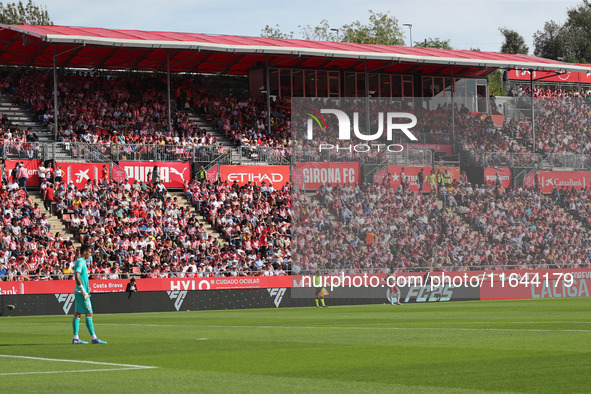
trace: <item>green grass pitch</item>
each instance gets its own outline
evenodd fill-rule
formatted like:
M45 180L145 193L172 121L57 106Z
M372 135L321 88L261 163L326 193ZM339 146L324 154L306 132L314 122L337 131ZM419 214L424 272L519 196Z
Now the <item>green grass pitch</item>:
M309 308L102 315L95 315L95 327L100 338L109 341L107 345L71 345L71 316L0 317L0 391L8 393L28 392L85 393L156 392L267 392L271 393L376 392L583 392L591 390L591 299L555 299L551 300L463 302L429 304L385 305ZM90 339L82 320L80 331L82 339Z

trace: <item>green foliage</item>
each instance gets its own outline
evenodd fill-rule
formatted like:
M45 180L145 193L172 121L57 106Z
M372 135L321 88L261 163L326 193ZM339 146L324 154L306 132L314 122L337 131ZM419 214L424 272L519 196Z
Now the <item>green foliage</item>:
M566 61L573 62L587 63L591 62L591 5L588 0L584 0L578 7L567 10L567 21L563 27L565 40L563 53Z
M540 57L557 60L564 57L565 42L568 38L564 28L553 20L545 22L543 31L538 30L533 36L534 44L534 55Z
M439 37L435 37L437 38L429 38L422 42L415 42L415 47L430 48L453 49L450 43L450 39L444 40L439 39Z
M285 39L289 39L293 38L293 32L287 33L285 33L281 32L280 27L277 23L274 27L270 27L272 26L266 25L262 30L261 28L261 32L260 36L263 37L270 38Z
M526 45L525 40L518 32L510 29L504 28L500 28L499 30L504 37L504 41L499 52L509 54L522 54L527 55L529 50L528 46Z
M560 24L552 20L545 22L543 30L538 30L533 36L534 42L534 54L540 57L577 63L591 63L591 3L587 0L583 0L578 6L567 10L567 18L565 24Z
M0 23L5 24L18 24L41 25L53 25L46 7L36 5L32 0L29 0L25 5L21 0L17 3L5 3L0 2Z
M344 33L341 41L346 42L368 44L393 45L404 45L403 34L397 19L389 13L380 13L369 10L369 24L362 24L359 20L343 26Z
M327 19L323 19L318 26L314 27L310 25L303 26L299 25L300 31L303 38L307 40L322 41L338 41L340 31L333 31L331 28Z
M395 45L404 45L403 33L396 18L387 13L380 13L369 10L369 23L364 24L358 20L350 24L346 24L339 28L331 28L328 19L323 19L317 26L305 25L306 26L299 25L301 38L309 40L348 42L370 44ZM261 36L272 38L293 38L293 31L288 34L282 32L279 25L272 27L268 25L261 32Z
M503 71L498 69L488 75L489 92L494 94L496 96L504 96L507 94L505 84L502 79Z

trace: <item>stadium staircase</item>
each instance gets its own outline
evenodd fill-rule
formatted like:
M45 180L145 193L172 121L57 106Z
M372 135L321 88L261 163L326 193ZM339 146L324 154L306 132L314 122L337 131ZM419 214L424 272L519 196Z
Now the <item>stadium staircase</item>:
M317 202L318 203L320 207L324 208L327 213L333 224L339 223L342 221L337 218L337 217L333 211L333 209L328 207L327 205L323 204L320 198L316 193L316 191L306 191L305 193L306 199Z
M587 227L587 224L581 220L581 219L574 215L568 210L561 206L556 203L555 202L555 206L568 217L572 218L573 221L582 225L582 229L587 235L591 235L591 229Z
M502 126L495 126L496 129L499 134L503 136L509 141L513 144L521 145L524 146L524 140L521 138L517 139L511 136L510 134L504 133L504 127Z
M0 101L0 112L8 117L9 120L21 130L25 130L30 127L36 134L46 133L47 130L43 124L35 120L35 116L27 110L21 106L13 104L9 96L3 95Z
M54 236L58 232L63 234L64 239L69 238L73 243L74 249L81 246L79 239L70 229L65 223L66 223L58 217L52 214L51 213L48 221L51 226L51 232ZM42 213L46 212L43 203L43 198L39 192L32 192L28 194L33 203L37 203L41 208Z
M180 208L189 208L198 213L199 216L198 221L199 223L204 225L204 228L207 234L217 239L221 246L228 245L228 243L219 232L217 232L213 226L196 210L188 199L183 192L170 192L171 196L176 197Z
M54 153L52 148L56 146L55 157L56 160L65 161L72 161L71 155L65 148L64 144L53 144L55 136L43 123L36 119L35 114L23 106L12 103L10 96L2 95L0 102L0 113L4 114L13 124L21 130L26 130L30 128L37 135L40 146L40 156L35 159L49 160L54 158ZM23 156L19 158L25 159Z
M191 122L197 125L200 129L204 130L209 134L216 138L218 142L222 145L225 151L230 151L232 156L231 161L234 164L266 164L268 163L254 161L242 154L242 150L239 144L232 140L226 137L224 133L214 127L211 122L203 118L192 110L188 115Z
M437 195L436 202L437 207L443 212L444 212L453 217L460 222L466 224L468 229L473 235L478 236L478 231L474 229L472 225L465 220L463 216L459 215L456 211L451 209L448 207L444 207L444 205L443 201L439 195Z

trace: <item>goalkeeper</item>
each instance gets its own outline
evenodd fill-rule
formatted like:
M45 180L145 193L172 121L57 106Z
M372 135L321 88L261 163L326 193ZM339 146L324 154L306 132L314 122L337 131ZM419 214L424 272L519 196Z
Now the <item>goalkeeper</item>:
M397 285L397 278L395 274L390 274L385 278L381 279L387 284L388 288L386 293L386 297L389 302L393 305L402 305L400 302L400 291Z
M74 293L75 301L75 311L73 321L73 344L86 344L89 343L79 338L79 330L80 318L82 314L86 314L86 325L91 336L93 344L106 344L106 342L98 339L94 331L93 318L93 314L89 291L89 281L88 276L87 261L91 261L92 255L92 247L88 245L83 245L80 250L81 257L77 259L74 265L74 276L76 284Z

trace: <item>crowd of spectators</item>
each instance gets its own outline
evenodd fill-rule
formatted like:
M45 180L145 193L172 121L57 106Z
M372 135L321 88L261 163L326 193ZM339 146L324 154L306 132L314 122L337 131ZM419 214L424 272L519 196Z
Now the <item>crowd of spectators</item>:
M33 203L14 179L2 187L3 217L2 239L4 279L25 280L33 279L66 278L77 255L74 242L94 245L95 251L89 270L90 277L96 279L116 279L132 275L147 278L270 275L285 275L290 265L289 247L290 243L288 201L289 188L278 192L242 189L239 201L247 205L236 207L215 206L214 193L223 201L235 201L232 191L228 192L223 184L192 184L187 190L220 231L229 236L227 245L206 230L197 212L189 206L182 207L178 199L186 197L171 195L160 181L126 183L89 181L83 188L59 182L42 181L41 192L51 188L54 203L45 209ZM71 239L52 233L47 220L52 211L66 222L77 238Z
M75 261L76 253L71 239L58 232L52 231L49 221L50 214L32 200L18 184L15 179L11 179L0 187L0 195L2 220L0 224L0 280L19 280L61 278L65 278L69 262Z
M0 114L0 152L2 157L6 157L18 159L37 159L40 151L39 137L31 128L23 129L20 128L16 125L4 114Z
M227 181L213 183L206 181L201 182L193 181L185 185L185 194L192 202L195 207L228 244L230 249L235 251L234 257L239 271L252 272L263 270L265 275L281 275L290 271L291 261L291 190L288 184L277 190L271 183L267 185L265 181L258 185L253 185L251 181L240 187L236 181L231 183Z
M393 189L389 176L375 184L323 185L312 198L304 193L291 194L290 185L275 191L272 185L242 185L226 182L186 182L183 195L173 196L161 183L139 182L120 184L116 182L89 182L81 189L59 182L55 183L54 205L45 209L32 201L13 178L0 191L3 218L1 232L0 277L5 280L38 280L69 277L71 264L77 256L74 242L96 245L90 270L91 278L102 279L135 276L150 278L261 275L269 276L324 270L329 272L408 271L428 267L440 270L502 269L507 266L523 268L585 268L591 260L591 236L586 230L591 227L590 191L563 188L545 196L534 188L503 189L499 184L472 185L464 179L438 188L438 193L416 193L403 186ZM52 210L68 224L76 239L53 233L48 221ZM221 241L206 231L202 217L223 237ZM179 204L179 198L188 198L196 209ZM47 179L40 188L54 188Z
M223 149L221 144L204 130L190 121L187 112L193 110L203 115L219 130L238 145L255 150L259 147L273 148L286 157L289 146L306 148L303 135L294 135L292 145L291 102L290 98L274 98L270 99L271 125L267 125L267 103L264 97L234 96L220 96L199 88L199 84L189 77L177 76L174 82L176 102L172 115L172 132L168 132L168 107L166 103L166 82L163 76L137 73L111 73L67 71L59 75L58 99L61 113L58 135L60 141L82 142L102 144L108 148L118 145L129 145L126 152L128 157L148 155L142 151L142 145L161 145L178 146L190 152L201 147ZM410 112L417 116L418 122L413 131L423 143L451 144L452 124L455 128L456 138L463 150L508 153L536 152L541 153L586 153L591 146L591 140L587 135L587 122L591 89L582 88L571 90L560 88L536 87L533 92L536 110L536 146L532 147L533 139L530 116L518 121L509 119L503 128L497 130L490 118L468 111L466 107L457 105L453 111L450 104L444 104L431 111L396 100L372 100L369 105L371 114L380 113L387 105L388 111ZM50 71L24 69L19 72L2 72L2 90L11 95L14 102L27 106L38 118L49 126L53 125L53 77ZM514 86L512 92L519 100L525 100L519 108L528 109L532 94L529 87ZM22 150L22 144L35 142L31 132L18 133L13 129L10 137L16 140L15 151ZM315 142L335 143L334 138L327 135L315 137ZM378 119L374 116L370 121L370 130L378 128ZM359 108L360 119L364 118L365 108ZM342 104L337 105L360 105L354 102ZM306 130L305 124L297 129ZM456 115L452 123L452 112ZM398 139L404 142L401 134Z
M591 235L587 229L591 228L591 190L555 189L551 195L545 195L535 188L504 189L500 184L473 185L465 181L456 181L429 194L414 193L401 185L394 190L386 177L383 182L373 185L322 186L314 199L294 195L294 244L294 269L360 272L368 270L385 272L412 270L416 267L427 267L439 270L502 269L508 266L522 268L583 268L591 266Z
M266 101L262 98L257 99L250 97L239 98L233 97L196 97L193 104L198 111L206 116L216 128L222 131L226 137L234 141L239 145L245 147L258 147L285 148L290 146L291 130L290 118L291 108L291 102L289 98L278 98L271 100L271 126L269 131L267 124L267 110Z
M566 87L536 86L533 90L533 97L591 97L591 88L580 87L572 89ZM515 97L532 97L532 91L531 86L515 85L510 88L510 94Z
M136 154L139 146L156 145L174 146L185 149L189 152L204 147L223 149L215 138L190 120L187 111L191 109L187 100L181 108L172 108L172 127L169 133L166 85L164 77L145 74L129 73L96 73L68 71L59 76L58 99L60 114L58 129L58 141L75 143L80 142L103 145L108 148L112 146L128 146ZM53 76L50 71L24 69L22 73L6 73L4 77L8 82L3 90L11 95L13 102L25 106L34 113L38 120L42 122L49 128L54 126ZM189 79L179 81L182 86L191 84Z
M94 73L70 71L60 75L58 93L61 114L58 135L59 141L95 143L103 145L106 155L112 155L111 148L130 159L146 159L150 154L145 145L176 146L184 152L163 152L172 157L191 157L194 151L200 152L204 147L223 154L223 147L213 136L190 121L186 111L195 111L203 115L213 126L244 149L251 148L254 155L260 147L275 149L274 153L287 157L290 145L299 149L307 147L304 135L294 135L292 144L291 103L290 98L271 98L270 103L271 126L267 125L267 103L264 97L234 96L219 96L205 92L189 78L176 77L176 104L172 114L172 133L168 132L168 108L166 104L166 85L164 77L134 73ZM591 90L582 88L572 91L537 87L533 93L536 109L536 147L533 143L531 120L528 116L519 121L511 119L500 129L494 126L490 117L468 111L466 107L456 105L453 111L450 104L443 104L430 111L403 101L372 100L369 105L370 113L384 112L385 105L389 111L409 112L416 115L418 122L413 131L423 143L451 144L452 127L462 150L501 153L585 153L591 146L591 139L587 134L587 122ZM2 90L11 94L14 102L27 106L42 121L50 127L53 123L53 80L50 71L26 70L20 73L3 73ZM14 151L21 151L23 144L35 143L32 133L12 130L10 138L17 140ZM323 136L316 134L314 143L338 144L334 132ZM530 88L518 86L512 93L520 99L531 100ZM370 118L370 131L378 128L378 118ZM391 142L408 142L401 133ZM345 103L339 102L339 106L360 106L357 102ZM358 108L360 119L364 118L365 108ZM305 125L296 125L299 130L306 130ZM296 119L305 118L296 113Z
M413 193L403 186L393 189L389 176L375 184L323 185L313 199L302 193L291 194L290 184L276 190L272 184L253 185L202 180L186 182L183 192L197 210L185 207L159 181L127 183L89 181L81 190L47 176L40 190L52 190L52 201L46 210L33 203L20 181L6 174L0 195L2 206L2 245L0 278L7 279L62 277L72 274L67 270L76 257L74 242L96 245L96 253L90 269L92 278L115 278L131 275L147 277L274 275L317 270L411 270L418 267L465 270L483 266L498 269L504 266L551 268L588 266L591 256L591 237L584 228L591 228L590 190L557 190L547 197L535 189L522 188L505 190L498 185L472 185L464 179L439 188L438 193ZM300 150L308 147L303 135L295 136L292 144L291 102L287 99L271 100L271 127L266 126L267 108L265 99L211 96L193 89L190 82L180 80L172 133L168 133L165 84L159 77L136 74L96 74L69 72L68 78L60 78L59 97L63 123L58 124L60 141L98 143L131 159L143 159L148 145L212 147L217 143L212 136L190 122L185 110L196 110L238 144L247 148L266 147L287 158L290 145ZM413 131L430 142L448 144L452 123L462 151L493 152L495 161L517 153L528 162L533 142L531 119L507 121L502 129L497 129L489 117L445 104L431 111L399 104L396 110L414 113L419 121ZM589 90L571 92L538 88L532 93L536 100L536 151L540 153L586 153L591 146L587 122L590 116ZM50 126L53 121L52 81L47 71L28 71L21 76L5 75L1 88L10 90L14 100L26 105ZM18 130L4 115L0 119L0 137L11 153L24 158L38 149L37 136L30 130ZM57 213L76 234L73 240L51 231L47 216ZM315 142L339 144L334 135L317 131ZM372 113L381 112L383 102L369 103ZM203 217L221 238L212 235L204 228ZM527 87L515 93L522 98L533 95ZM371 120L371 130L378 128L378 118ZM161 150L164 155L176 155L177 151Z
M357 270L411 270L417 267L435 267L441 269L468 269L481 263L483 238L470 229L469 225L456 216L432 194L415 194L401 187L394 189L386 176L383 182L371 185L322 186L317 195L318 201L314 203L305 203L295 209L300 219L294 221L294 231L302 234L293 241L297 258L293 263L305 269L321 268L338 271L342 269ZM320 214L323 208L328 210L335 216L336 222L325 214ZM453 197L444 203L453 206Z
M521 119L512 118L507 120L504 126L504 133L521 142L527 147L528 151L543 154L587 154L591 146L591 137L589 129L588 120L591 113L591 89L587 88L570 89L558 87L535 87L533 91L533 99L535 130L535 147L533 135L531 115L532 99L532 91L530 87L514 86L511 93L516 97L516 105L525 116Z
M544 195L534 188L521 188L505 190L499 185L489 184L482 186L476 186L456 191L457 210L487 241L480 247L489 251L485 265L505 264L541 268L559 268L588 266L591 259L591 236L585 230L581 222L561 208L551 196Z

